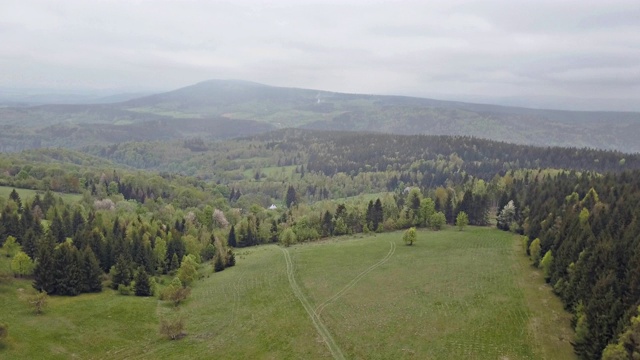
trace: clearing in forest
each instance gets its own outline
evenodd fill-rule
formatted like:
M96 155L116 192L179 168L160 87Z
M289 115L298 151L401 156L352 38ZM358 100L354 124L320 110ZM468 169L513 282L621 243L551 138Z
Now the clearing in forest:
M68 298L52 297L48 312L40 316L31 315L15 295L18 288L29 286L27 281L17 280L9 285L0 285L0 305L9 311L2 320L10 324L11 341L0 352L2 358L31 358L51 353L52 357L162 359L199 358L242 359L246 358L449 359L574 359L568 315L543 281L539 271L531 267L522 253L518 236L493 229L468 227L461 232L451 228L440 232L420 231L414 246L404 246L401 232L355 237L342 237L284 248L273 245L237 250L237 266L208 276L195 284L191 298L178 310L185 319L187 336L177 341L164 340L157 333L158 316L173 310L167 305L154 299L122 296L108 289L101 293Z

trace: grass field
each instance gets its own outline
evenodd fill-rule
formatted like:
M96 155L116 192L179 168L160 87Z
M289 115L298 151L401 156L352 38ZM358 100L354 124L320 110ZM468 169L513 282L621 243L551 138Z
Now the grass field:
M236 266L197 282L191 296L179 311L186 321L188 336L178 341L163 340L157 333L158 317L175 311L155 299L120 296L111 291L72 298L53 298L48 312L40 316L31 315L26 305L18 300L18 289L28 287L30 282L18 280L0 286L0 321L10 324L10 336L0 354L3 359L41 358L45 354L52 358L149 359L161 358L300 359L328 358L347 359L573 359L569 318L542 279L538 270L531 267L521 253L518 239L511 234L486 228L469 228L462 232L452 229L439 232L419 231L415 246L404 246L400 232L353 238L337 238L285 248L272 245L238 250ZM6 269L8 262L2 258L0 265Z
M15 188L23 202L27 199L31 199L35 197L36 193L40 193L41 199L44 193L45 192L28 189L23 189ZM78 201L82 199L82 194L73 194L57 193L53 193L57 196L62 197L65 202L74 202ZM14 188L15 187L4 186L0 186L0 198L7 199Z

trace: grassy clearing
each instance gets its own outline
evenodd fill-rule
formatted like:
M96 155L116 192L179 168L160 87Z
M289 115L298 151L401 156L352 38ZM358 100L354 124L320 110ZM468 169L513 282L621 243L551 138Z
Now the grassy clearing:
M39 191L28 189L23 189L15 188L22 200L30 199L34 198L37 193L39 193L42 199L44 193L43 191ZM76 202L82 199L82 195L80 194L53 193L57 196L60 196L66 202ZM6 199L7 199L14 188L9 186L0 186L0 197Z
M0 320L10 324L10 337L0 356L7 359L36 358L49 353L51 358L149 358L178 359L188 354L192 358L264 358L268 359L331 358L335 357L377 359L402 358L437 359L573 359L569 321L558 299L553 296L536 269L532 268L521 254L518 239L511 234L485 228L469 228L462 232L452 229L440 232L420 231L415 246L403 246L400 232L352 238L336 238L314 243L297 245L285 250L273 245L238 250L236 267L208 276L195 285L191 298L179 310L186 322L188 336L177 342L160 338L157 331L158 318L173 312L172 308L154 299L119 296L112 291L72 298L53 298L48 313L34 317L17 297L18 288L30 286L28 281L18 280L0 286ZM8 260L0 258L0 265L6 270ZM334 340L331 348L327 346L327 336Z

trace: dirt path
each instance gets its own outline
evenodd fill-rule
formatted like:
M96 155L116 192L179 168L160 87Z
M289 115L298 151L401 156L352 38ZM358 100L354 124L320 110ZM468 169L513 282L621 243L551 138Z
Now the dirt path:
M330 333L299 287L295 278L293 262L287 249L281 247L286 261L288 279L291 287L295 295L299 300L313 322L314 326L325 342L334 358L335 359L345 359L345 358L340 348L332 337Z
M317 307L315 311L318 316L320 315L324 308L332 303L339 298L350 289L359 281L365 276L369 273L375 269L388 261L395 252L396 246L394 242L389 241L390 245L390 249L388 253L378 262L368 268L359 274L346 285L339 291L331 297L319 305Z

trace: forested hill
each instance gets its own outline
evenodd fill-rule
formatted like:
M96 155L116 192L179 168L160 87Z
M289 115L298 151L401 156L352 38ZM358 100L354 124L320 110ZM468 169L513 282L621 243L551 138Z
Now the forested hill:
M0 108L0 151L16 151L34 147L57 146L76 148L90 143L107 144L125 141L183 139L200 132L204 138L215 139L255 134L277 128L300 128L345 131L373 131L382 133L448 135L471 136L513 143L547 146L586 147L635 153L640 151L640 144L634 136L640 132L640 113L626 112L590 112L543 110L476 104L409 97L338 93L306 89L275 87L245 81L211 80L168 92L112 104L53 105L13 108ZM140 131L137 126L152 130L156 121L169 126L160 133ZM60 136L58 129L61 125L64 133L74 133L78 136Z
M615 151L556 147L539 147L513 144L463 136L401 135L366 133L289 130L284 130L260 135L254 138L265 142L272 147L308 146L309 154L307 170L321 172L328 176L340 172L355 174L360 172L411 169L411 164L415 167L433 166L435 171L444 162L476 177L489 179L497 173L517 169L553 168L570 170L603 172L633 169L640 169L640 155L623 153Z
M281 127L300 127L324 130L357 131L371 131L400 134L464 135L522 144L585 147L604 149L614 149L626 152L640 152L640 146L633 134L640 132L640 113L622 112L591 112L544 110L477 104L409 97L338 93L305 89L274 87L250 82L211 80L166 93L135 99L122 104L122 108L155 113L173 113L189 116L196 114L203 116L221 116L262 121Z
M507 188L501 206L508 200L513 201L505 206L498 221L503 221L503 228L521 228L527 236L528 251L534 263L544 269L546 279L564 302L567 309L575 313L574 324L576 330L575 351L583 359L600 359L604 348L610 344L603 359L636 359L640 351L637 340L640 335L640 316L631 321L632 317L639 316L640 288L640 171L595 176L566 174L555 177L517 181ZM510 221L518 223L515 227Z
M554 147L538 147L512 144L462 136L400 135L369 133L315 131L298 129L286 129L249 137L219 142L206 142L198 139L176 142L139 142L105 146L94 146L85 148L85 152L136 168L180 173L228 183L240 179L252 180L256 175L261 176L262 169L274 169L294 165L307 172L330 177L340 173L353 176L368 173L376 173L388 179L387 189L393 189L400 181L427 187L442 185L447 179L468 176L489 180L494 176L511 170L528 169L559 169L600 172L640 169L640 155L610 151Z

